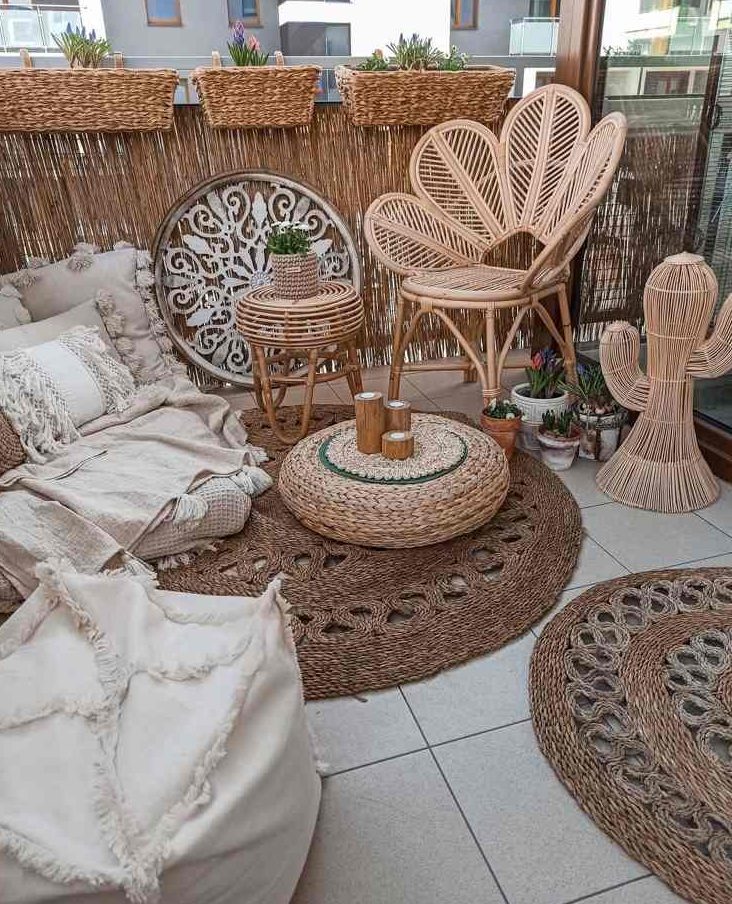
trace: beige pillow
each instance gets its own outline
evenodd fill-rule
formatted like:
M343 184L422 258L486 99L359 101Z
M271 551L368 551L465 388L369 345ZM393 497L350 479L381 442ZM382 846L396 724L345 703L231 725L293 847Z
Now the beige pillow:
M0 353L30 347L53 340L69 329L78 326L96 327L110 354L119 360L119 356L107 331L95 301L88 301L69 310L46 319L5 330L0 330Z
M150 268L151 256L130 246L99 254L95 246L78 245L70 258L52 264L19 271L3 278L20 291L23 303L34 321L40 321L68 311L91 299L96 300L108 332L121 358L141 383L153 382L168 374L174 359L171 343L157 309L152 290L154 281Z

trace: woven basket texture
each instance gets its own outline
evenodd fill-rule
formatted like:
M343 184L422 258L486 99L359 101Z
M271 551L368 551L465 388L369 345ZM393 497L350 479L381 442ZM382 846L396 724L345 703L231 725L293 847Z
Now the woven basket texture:
M217 552L204 553L190 566L160 573L164 588L214 594L256 594L275 576L284 572L283 594L291 608L291 624L308 699L359 693L424 678L476 656L498 649L530 628L552 607L575 566L582 536L580 511L564 484L535 459L518 453L510 465L511 481L507 500L492 520L474 532L440 544L412 549L372 549L331 540L308 530L288 510L276 487L254 499L250 518L243 532L222 542ZM264 414L254 409L241 414L251 442L264 447L272 458L264 466L275 479L291 446L276 440ZM315 431L353 417L352 406L318 406L310 428ZM299 421L298 408L281 408L277 414L282 425L289 426ZM461 424L470 420L461 414L445 414Z
M529 683L533 724L540 747L560 780L593 821L631 856L652 871L685 900L699 904L729 904L732 863L732 830L729 825L732 776L730 750L732 695L732 568L698 568L639 573L596 585L570 602L544 629L532 655Z
M171 129L173 120L173 102L178 76L175 70L85 69L0 69L0 131L63 132L136 132Z
M249 67L199 67L193 71L192 78L201 99L207 121L212 128L235 128L297 127L309 124L312 118L320 73L320 68L313 66L253 66Z
M490 124L501 115L514 82L515 70L492 66L457 71L360 71L338 66L335 71L338 87L353 123L360 126L396 125L431 125L454 119L468 119Z
M270 255L274 289L283 298L301 299L315 296L318 292L318 263L317 256L313 251L306 254L291 255L274 253Z
M15 432L3 414L0 412L0 475L11 469L20 465L25 461L26 455L19 437Z

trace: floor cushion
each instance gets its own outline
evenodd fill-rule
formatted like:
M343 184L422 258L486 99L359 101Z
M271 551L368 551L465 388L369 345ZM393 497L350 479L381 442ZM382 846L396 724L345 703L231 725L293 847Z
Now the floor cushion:
M319 804L320 784L314 766L295 651L274 587L257 599L180 594L154 590L130 579L70 574L51 564L42 576L42 585L0 629L0 666L8 693L0 703L0 791L2 802L0 869L3 903L125 904L124 887L146 904L156 897L147 876L159 875L163 904L288 904L307 856ZM149 840L163 853L162 869L147 853ZM114 757L100 752L113 739ZM90 768L99 774L95 782L84 781ZM183 813L170 820L179 805L187 800ZM95 738L105 738L98 756ZM63 667L70 657L77 667ZM96 731L101 717L105 731Z
M141 538L132 551L140 558L150 561L184 552L198 546L203 540L220 538L239 532L244 526L251 511L251 497L240 488L230 478L216 476L189 494L204 503L205 510L199 519L177 522L172 518L161 522Z

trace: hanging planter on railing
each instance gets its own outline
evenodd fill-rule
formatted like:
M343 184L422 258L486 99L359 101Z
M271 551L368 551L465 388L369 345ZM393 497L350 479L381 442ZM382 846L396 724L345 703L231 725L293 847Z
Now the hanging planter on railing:
M211 67L198 67L190 75L198 92L207 121L212 128L263 128L272 127L287 128L308 125L312 118L321 70L316 66L286 66L281 53L275 53L275 65L249 64L222 67L220 53L213 52Z
M23 69L0 69L0 132L132 132L170 129L172 125L174 93L178 82L178 73L171 69L125 69L121 54L114 54L114 68L96 68L74 65L68 69L34 69L29 53L25 50L20 53Z
M400 35L399 41L388 46L394 56L387 61L381 51L377 51L358 69L342 66L336 68L335 76L344 104L352 122L359 126L433 125L437 123L460 118L490 123L501 115L514 82L515 71L497 66L466 66L467 58L453 47L447 55L432 46L431 39L421 39L414 34L409 40Z

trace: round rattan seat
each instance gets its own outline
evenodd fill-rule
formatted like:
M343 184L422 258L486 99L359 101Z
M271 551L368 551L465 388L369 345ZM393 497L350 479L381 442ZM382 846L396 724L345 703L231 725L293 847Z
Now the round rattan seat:
M434 464L422 475L400 476L397 462L392 479L384 477L382 456L373 456L375 477L337 467L328 458L328 445L345 430L353 430L353 421L340 423L311 435L297 444L287 455L280 472L278 490L285 504L295 517L311 530L335 540L366 546L389 548L410 548L439 543L470 532L489 521L501 507L509 490L509 469L503 452L493 440L474 428L436 415L418 414L413 418L413 432L427 437L431 434L439 441L440 434L449 433L453 443L458 441L463 451L458 457L446 452L445 468L434 470Z
M526 276L526 271L485 265L472 265L431 272L427 271L407 277L402 282L402 291L411 299L427 297L444 307L457 306L463 307L473 302L477 304L514 300L523 296L522 284Z
M351 283L339 279L320 282L318 295L297 300L282 298L271 284L247 291L238 301L236 312L237 329L252 345L269 346L291 349L309 348L343 341L352 338L362 326L364 317L363 304L359 295Z

